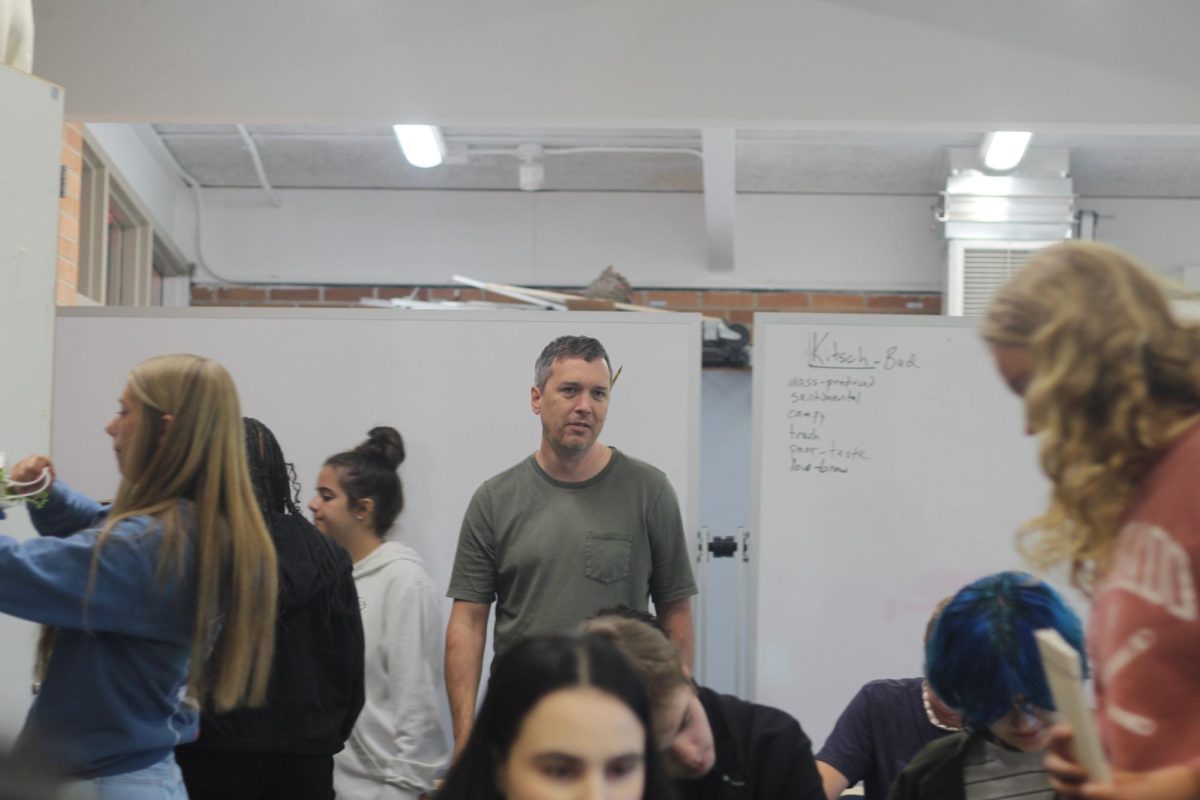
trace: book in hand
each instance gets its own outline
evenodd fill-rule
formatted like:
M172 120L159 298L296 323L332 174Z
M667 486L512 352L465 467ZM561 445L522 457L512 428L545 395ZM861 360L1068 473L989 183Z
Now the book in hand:
M1092 712L1086 701L1080 655L1055 629L1040 629L1035 634L1045 675L1061 720L1073 728L1073 748L1075 757L1088 773L1090 780L1108 783L1113 779L1102 748Z

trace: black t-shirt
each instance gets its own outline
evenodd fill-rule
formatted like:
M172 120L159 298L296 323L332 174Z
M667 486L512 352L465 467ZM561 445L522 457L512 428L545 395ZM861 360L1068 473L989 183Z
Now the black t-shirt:
M785 800L824 800L822 785L815 764L810 741L794 718L778 709L750 703L729 695L721 695L707 688L699 688L699 698L712 727L716 757L713 769L701 779L676 781L680 800L756 800L760 798Z

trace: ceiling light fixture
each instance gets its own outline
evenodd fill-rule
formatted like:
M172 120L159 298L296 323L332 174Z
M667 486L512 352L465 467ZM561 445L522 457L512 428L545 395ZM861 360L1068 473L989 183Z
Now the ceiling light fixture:
M436 125L394 125L393 129L405 157L412 166L423 168L435 167L442 163L446 152L446 145L440 130Z
M1015 168L1023 158L1031 141L1032 133L1021 131L996 131L985 134L981 150L984 164L989 169L996 171L1006 171Z

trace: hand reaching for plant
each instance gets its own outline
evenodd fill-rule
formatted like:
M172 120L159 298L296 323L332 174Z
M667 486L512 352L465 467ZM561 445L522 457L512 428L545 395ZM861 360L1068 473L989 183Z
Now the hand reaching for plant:
M33 455L18 461L10 471L6 471L0 458L0 507L11 504L15 501L24 499L36 506L42 505L55 478L54 466L48 456L41 455Z

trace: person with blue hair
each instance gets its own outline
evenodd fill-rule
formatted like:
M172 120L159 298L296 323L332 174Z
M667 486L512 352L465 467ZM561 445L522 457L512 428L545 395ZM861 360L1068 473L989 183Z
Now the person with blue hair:
M890 794L890 800L996 800L1019 796L1026 800L1054 797L1041 761L1057 713L1040 661L1034 633L1043 628L1054 629L1082 655L1084 648L1081 621L1051 586L1023 572L1003 572L977 580L959 591L942 613L926 646L925 674L935 693L961 716L965 730L928 744L896 779Z

